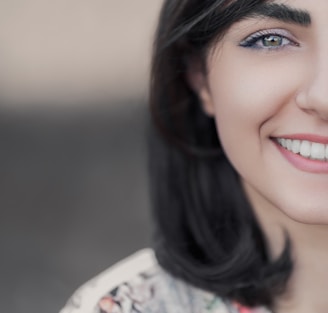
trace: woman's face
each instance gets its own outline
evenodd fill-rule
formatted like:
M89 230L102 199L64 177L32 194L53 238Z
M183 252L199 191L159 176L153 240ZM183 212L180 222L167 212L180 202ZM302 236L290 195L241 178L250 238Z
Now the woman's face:
M215 118L219 137L227 156L240 175L245 191L254 207L261 210L278 209L293 219L304 223L321 224L328 224L328 0L285 0L266 2L264 7L250 17L234 24L208 57L208 74L204 82L200 79L194 81L206 111Z

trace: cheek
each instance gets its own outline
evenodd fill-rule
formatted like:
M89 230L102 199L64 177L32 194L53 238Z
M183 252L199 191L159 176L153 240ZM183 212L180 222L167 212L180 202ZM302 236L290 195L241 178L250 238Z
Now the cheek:
M257 59L253 61L248 59L246 61L240 57L231 55L228 57L221 56L218 61L213 63L209 75L209 82L218 134L223 147L231 163L235 164L237 168L252 165L259 160L255 158L261 156L261 150L268 141L266 139L270 137L275 129L280 127L284 111L293 100L299 84L296 79L297 75L292 69L294 65L285 61L275 62L270 62L266 59L261 62ZM244 158L239 158L242 152Z
M239 133L239 130L247 128L250 131L259 131L261 126L272 119L276 118L288 103L292 102L299 84L299 70L294 70L297 66L286 60L279 60L271 63L266 56L262 61L254 57L245 59L239 55L235 56L225 56L223 53L218 60L212 63L209 75L209 82L215 118L217 122L220 135L221 137L227 132Z

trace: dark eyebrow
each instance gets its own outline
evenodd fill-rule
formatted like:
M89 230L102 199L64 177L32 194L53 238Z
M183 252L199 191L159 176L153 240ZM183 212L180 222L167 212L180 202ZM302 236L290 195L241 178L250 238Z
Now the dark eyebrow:
M272 3L262 3L254 8L251 12L243 18L266 17L279 20L284 22L293 24L297 24L304 27L310 26L311 22L311 16L308 11L296 9L293 8L284 4Z

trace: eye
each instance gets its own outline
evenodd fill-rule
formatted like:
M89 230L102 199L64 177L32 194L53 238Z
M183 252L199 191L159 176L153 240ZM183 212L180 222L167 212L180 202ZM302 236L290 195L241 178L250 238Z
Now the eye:
M286 31L280 30L272 31L274 30L263 30L265 31L260 31L253 34L249 36L245 39L239 44L242 47L266 50L281 49L287 46L299 46L294 40L290 39L291 36Z
M287 41L287 45L288 44L288 40L285 39L287 38L284 38L278 35L269 35L267 36L263 36L260 43L265 47L278 47L283 45L284 43L285 45L284 40Z

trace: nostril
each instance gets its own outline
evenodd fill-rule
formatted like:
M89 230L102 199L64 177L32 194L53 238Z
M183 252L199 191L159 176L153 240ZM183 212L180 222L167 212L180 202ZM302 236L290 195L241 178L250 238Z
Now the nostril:
M328 122L328 111L327 114L318 114L320 115L320 119Z
M310 90L304 91L296 95L296 104L300 109L308 114L310 114L317 117L322 120L328 121L328 87L326 92L319 92L319 88L313 88Z

